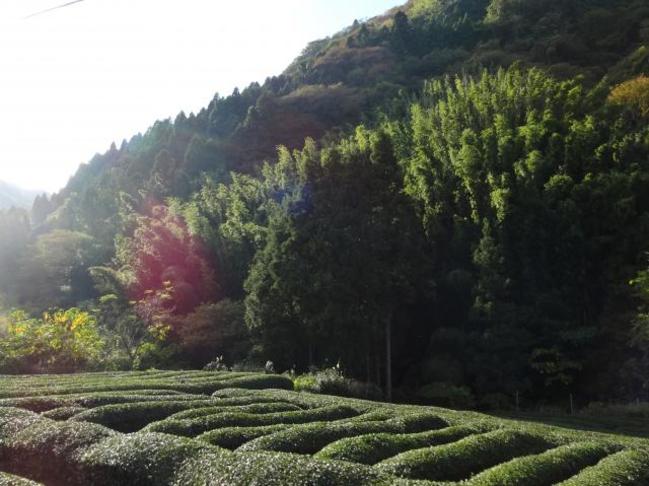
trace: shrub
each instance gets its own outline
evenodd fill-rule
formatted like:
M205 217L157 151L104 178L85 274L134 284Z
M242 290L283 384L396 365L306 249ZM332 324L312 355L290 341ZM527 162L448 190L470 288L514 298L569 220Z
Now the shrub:
M317 393L320 391L318 386L318 382L313 374L305 374L294 377L296 378L293 381L295 391L302 392L308 392Z
M1 345L3 358L2 362L8 372L69 372L91 367L98 361L103 345L94 316L75 307L66 311L58 310L52 313L44 313L41 319L31 319L23 312L15 312L10 315L7 337L1 340Z
M627 486L649 484L649 450L635 450L627 449L605 458L595 465L590 467L586 468L578 474L560 484L560 486L595 486L606 485Z
M233 450L248 442L260 437L282 430L285 430L287 426L284 424L276 424L272 425L249 427L227 427L206 432L195 438L210 444L228 449Z
M453 385L448 383L440 382L435 382L421 387L416 393L417 399L425 403L430 404L447 407L463 409L472 409L475 405L475 400L470 390L466 387Z
M175 420L169 419L148 425L145 430L153 432L161 432L190 437L199 435L210 430L226 427L238 426L271 425L280 423L287 424L295 424L326 420L332 420L346 418L357 415L358 411L346 406L329 406L316 409L258 415L247 413L226 413L184 420Z
M500 463L522 455L538 453L549 448L551 444L544 438L540 436L513 430L498 430L489 433L474 435L450 444L408 451L381 462L375 467L395 475L416 479L425 479L455 481L468 478L470 475Z
M203 368L203 370L208 371L228 371L228 368L224 361L223 356L218 356L212 361L206 364Z
M614 104L623 105L633 109L644 117L649 115L649 76L642 75L624 82L614 88L611 92L608 101Z
M411 434L394 434L384 433L363 435L339 440L328 445L314 456L318 458L333 459L372 465L406 451L416 449L450 443L485 430L484 426L455 426L442 429Z
M471 479L468 483L473 486L496 486L504 484L511 486L543 486L549 484L554 484L575 474L583 468L594 464L611 452L611 447L601 443L591 442L570 444L549 450L541 454L518 458L487 470Z
M620 417L639 418L644 419L649 418L649 403L645 402L641 402L624 404L608 404L600 402L590 402L588 406L580 410L578 414L599 417L605 416L608 417Z
M383 396L382 390L374 384L361 382L354 379L345 377L340 368L337 366L323 370L298 376L294 378L294 387L296 391L303 391L340 396L380 400Z

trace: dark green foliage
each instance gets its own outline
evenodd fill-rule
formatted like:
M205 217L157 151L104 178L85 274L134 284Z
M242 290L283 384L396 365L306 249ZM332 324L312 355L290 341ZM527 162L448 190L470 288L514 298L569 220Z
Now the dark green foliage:
M339 440L328 445L318 452L314 457L342 460L372 465L408 450L434 446L457 441L467 436L486 431L489 427L473 426L454 426L443 429L409 434L395 434L383 433L362 435Z
M416 479L449 480L457 481L468 478L473 474L504 461L524 455L538 453L551 447L551 442L539 435L511 430L499 430L492 432L471 436L451 444L408 451L381 462L376 466L381 470L396 475Z
M483 486L491 485L496 486L504 485L513 486L518 485L541 486L554 484L573 475L585 467L595 464L610 453L614 451L614 447L599 443L591 442L582 442L562 446L537 455L518 458L506 463L494 467L472 478L467 484Z
M647 468L647 462L649 459L649 451L642 449L624 450L611 455L603 459L595 465L585 469L571 478L559 484L562 486L593 486L597 485L626 486L645 484L649 483L649 468Z

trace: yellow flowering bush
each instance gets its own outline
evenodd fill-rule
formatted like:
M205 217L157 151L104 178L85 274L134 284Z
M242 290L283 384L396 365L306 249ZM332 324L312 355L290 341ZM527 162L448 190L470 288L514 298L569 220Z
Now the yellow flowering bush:
M99 358L103 345L94 317L89 313L76 308L61 310L45 313L41 319L30 318L24 311L13 312L8 318L7 334L0 342L0 371L11 372L71 372L91 367Z

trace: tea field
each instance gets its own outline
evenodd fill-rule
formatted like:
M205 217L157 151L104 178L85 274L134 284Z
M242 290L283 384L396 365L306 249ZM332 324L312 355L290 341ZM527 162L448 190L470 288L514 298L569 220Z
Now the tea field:
M145 371L138 372L0 377L0 486L40 484L53 485L363 485L390 486L461 485L472 486L499 485L649 485L649 442L645 439L563 428L432 407L387 404L339 397L293 392L291 380L283 376L228 372Z

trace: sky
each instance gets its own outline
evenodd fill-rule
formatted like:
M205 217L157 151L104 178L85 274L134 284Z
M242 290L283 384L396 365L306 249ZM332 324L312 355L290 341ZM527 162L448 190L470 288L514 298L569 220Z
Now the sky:
M104 153L113 141L117 143L147 129L155 120L173 117L181 111L194 112L207 105L215 94L228 95L234 89L282 72L310 41L328 36L351 24L354 20L378 15L406 0L82 0L66 7L31 16L37 12L66 3L71 0L0 0L0 179L27 189L54 192L63 187L80 164L88 161L96 153Z

